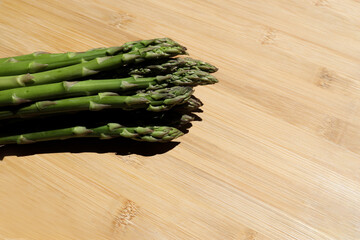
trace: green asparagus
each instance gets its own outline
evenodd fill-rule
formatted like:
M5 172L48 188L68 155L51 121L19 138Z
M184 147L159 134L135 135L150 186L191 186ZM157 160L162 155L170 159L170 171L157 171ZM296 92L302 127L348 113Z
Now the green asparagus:
M174 73L163 76L150 77L146 78L139 78L135 76L119 79L85 80L87 81L70 82L64 81L64 82L18 88L0 91L0 106L8 106L43 100L47 100L90 95L96 94L100 92L125 92L125 91L142 89L147 90L168 87L176 85L181 86L191 86L211 84L216 83L217 79L208 73L203 71L178 69Z
M202 61L189 58L171 58L167 59L161 59L156 61L152 61L150 65L148 62L132 65L130 65L126 68L112 69L114 70L100 72L92 77L96 79L113 78L121 78L126 77L130 75L135 75L144 77L147 76L153 76L169 74L174 72L179 69L188 70L199 70L210 73L213 73L217 71L216 67L208 63Z
M163 74L166 73L170 73L177 70L179 68L186 69L199 70L210 73L213 73L217 71L216 67L210 64L203 61L197 60L190 58L171 58L173 59L168 59L156 61L152 64L147 64L139 67L135 66L132 68L130 68L129 75L139 75L143 76Z
M116 123L110 123L106 125L90 129L83 126L79 126L68 128L53 130L17 135L2 137L0 137L0 145L11 144L26 144L44 141L59 140L72 138L91 137L96 137L102 139L109 139L117 137L123 137L139 141L156 142L168 142L184 134L177 129L172 127L162 126L133 127L126 127Z
M168 38L157 38L148 40L129 42L119 47L93 49L85 52L55 53L36 53L0 59L0 144L23 144L72 138L92 137L106 139L117 137L123 137L140 141L157 142L168 142L186 133L194 120L202 120L194 113L201 112L202 101L193 96L193 87L200 85L213 84L219 81L210 74L217 71L217 67L205 62L189 58L172 58L177 55L186 54L186 48Z
M0 58L0 64L3 63L16 62L30 60L45 58L50 57L50 55L53 57L64 54L65 53L53 53L53 54L46 52L42 51L39 51L28 54L22 55L10 57Z
M119 54L115 56L111 56L96 58L87 62L77 64L70 66L32 74L26 74L15 76L6 76L0 77L0 90L22 87L30 85L38 85L57 82L65 81L92 75L98 73L99 71L112 69L129 63L140 62L147 60L157 59L169 57L185 53L185 48L176 43L172 44L160 44L156 46L151 46L144 48L138 49L129 53Z
M196 105L194 103L195 96L191 96L191 98L184 104L174 106L173 108L167 111L157 112L148 111L144 109L129 111L118 109L105 109L100 112L86 111L72 113L59 115L44 115L33 118L28 118L6 119L0 121L0 136L5 136L22 134L32 132L44 131L62 128L66 128L79 125L85 126L89 128L95 127L99 125L104 125L109 122L116 122L122 125L130 127L151 125L152 126L170 126L178 128L198 118L194 113L199 110L200 104Z
M60 56L69 55L67 54L73 55L77 55L85 52L78 52L56 53L51 53L40 51L38 51L33 53L29 54L3 58L0 58L0 64L3 63L13 62L26 61L33 60L48 59L57 58ZM157 39L144 40L134 41L128 42L119 47L121 49L118 51L126 52L130 51L132 49L133 45L138 43L141 42L146 46L154 44L154 41L160 40L162 42L169 40L172 41L171 39L167 38L155 38ZM105 51L106 52L108 48L102 47L104 48L95 48L88 51L86 52L92 51L92 53L97 54L101 53ZM110 55L113 51L109 51ZM118 47L114 47L114 48L118 48ZM117 51L116 49L113 50Z
M187 101L186 103L179 105L175 107L176 111L181 112L189 112L200 111L200 107L204 105L203 104L199 99L192 95Z
M183 87L177 86L170 88L166 88L155 90L150 90L146 92L130 96L119 96L118 94L111 92L103 92L94 96L90 96L74 98L70 98L53 101L42 101L34 103L30 105L13 110L6 110L0 111L0 120L5 119L34 117L46 114L53 114L75 112L88 110L93 111L97 111L110 108L116 108L125 110L146 109L149 111L164 111L170 109L174 106L186 102L191 96L194 90L190 87Z
M28 60L19 62L15 60L3 63L0 63L0 76L6 76L40 72L62 67L68 66L80 63L91 60L95 58L109 56L113 56L121 53L125 53L150 46L155 45L163 44L165 43L173 45L175 43L171 39L165 38L156 39L137 41L125 43L123 46L97 49L76 53L77 52L72 52L60 54L49 54L48 55L43 54L41 58Z

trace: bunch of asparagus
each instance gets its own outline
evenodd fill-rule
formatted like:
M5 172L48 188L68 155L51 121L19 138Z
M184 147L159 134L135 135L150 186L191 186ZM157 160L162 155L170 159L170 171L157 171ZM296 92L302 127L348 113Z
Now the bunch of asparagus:
M216 72L217 68L208 63L199 60L175 56L186 54L186 48L168 38L155 39L130 42L118 47L102 48L94 49L84 52L52 53L37 52L32 54L0 59L0 145L9 144L25 144L43 141L85 137L96 137L102 139L108 139L116 137L123 137L141 141L156 142L168 142L184 134L189 123L198 117L194 114L202 105L201 101L193 96L193 87L200 85L214 84L218 80L210 74Z

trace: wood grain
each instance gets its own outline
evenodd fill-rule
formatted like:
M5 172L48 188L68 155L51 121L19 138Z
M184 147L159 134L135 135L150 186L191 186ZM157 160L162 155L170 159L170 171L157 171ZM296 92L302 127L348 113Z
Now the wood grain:
M215 75L221 80L217 85L197 88L195 93L204 103L201 122L195 122L189 133L180 139L180 143L156 148L119 141L100 142L86 141L80 146L79 141L29 146L8 146L0 148L3 159L0 163L0 237L7 240L72 239L219 239L243 240L294 239L360 240L360 2L353 0L201 0L166 1L84 0L1 0L0 5L0 57L43 51L57 52L85 50L96 47L118 45L127 41L165 36L173 38L188 47L191 57L202 59L218 66L221 70Z

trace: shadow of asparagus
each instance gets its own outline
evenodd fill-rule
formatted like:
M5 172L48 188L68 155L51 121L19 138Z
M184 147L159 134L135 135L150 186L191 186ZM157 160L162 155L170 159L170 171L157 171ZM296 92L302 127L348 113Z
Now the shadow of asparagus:
M160 143L140 142L122 138L118 138L107 140L91 139L75 139L61 140L37 143L26 145L5 145L0 148L0 162L7 156L27 156L39 154L56 153L81 153L85 152L102 153L114 153L117 155L126 155L135 154L145 156L151 156L168 152L179 144L179 142Z

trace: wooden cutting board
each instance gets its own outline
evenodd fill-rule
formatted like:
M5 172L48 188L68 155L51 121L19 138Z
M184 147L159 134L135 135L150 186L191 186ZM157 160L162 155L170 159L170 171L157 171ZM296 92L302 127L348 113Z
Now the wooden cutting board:
M127 41L167 36L187 46L191 57L210 62L221 69L215 75L221 82L213 86L197 87L195 95L204 102L202 121L195 122L189 132L175 144L155 145L137 144L121 141L67 141L21 146L0 147L0 225L0 237L7 240L76 239L193 239L250 240L279 239L318 240L355 240L360 238L360 2L355 0L185 0L132 1L108 0L1 0L0 5L0 57L43 51L57 52L86 50L97 47L119 45Z

